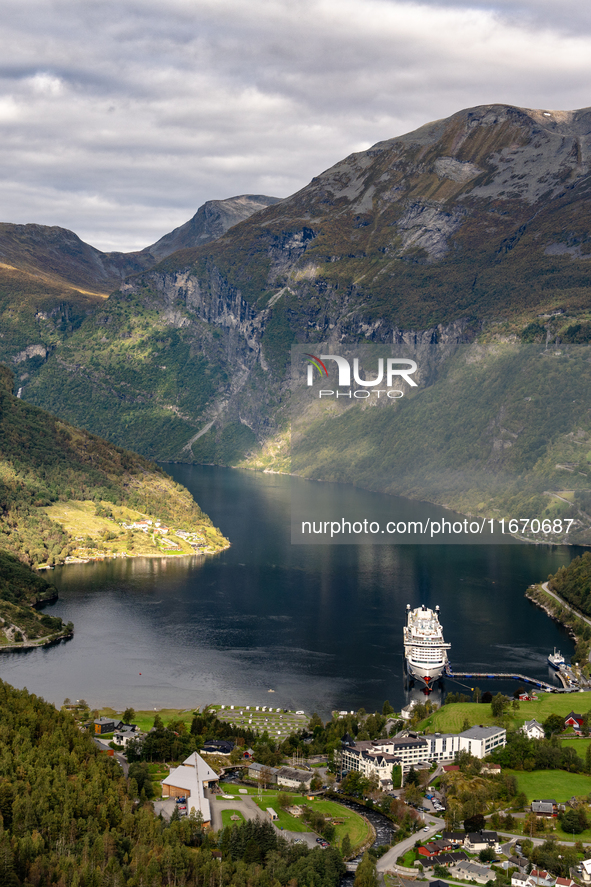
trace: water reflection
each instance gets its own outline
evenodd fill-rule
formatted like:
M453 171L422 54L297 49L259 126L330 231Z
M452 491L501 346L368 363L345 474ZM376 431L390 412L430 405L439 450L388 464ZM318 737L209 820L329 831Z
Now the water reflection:
M60 704L65 696L124 707L194 706L220 700L303 708L327 715L330 710L380 706L386 697L397 709L406 703L401 637L406 605L440 605L445 636L452 645L450 658L455 670L514 670L547 679L547 655L556 645L569 658L574 646L566 633L524 597L526 587L571 560L573 550L524 545L498 546L344 546L292 545L290 541L290 490L296 479L213 468L168 466L175 479L187 486L233 544L229 550L213 558L145 559L69 566L52 572L61 597L51 611L76 624L75 638L67 644L22 656L0 656L0 675L17 686L25 686ZM344 488L353 508L363 491ZM446 682L446 689L462 689Z

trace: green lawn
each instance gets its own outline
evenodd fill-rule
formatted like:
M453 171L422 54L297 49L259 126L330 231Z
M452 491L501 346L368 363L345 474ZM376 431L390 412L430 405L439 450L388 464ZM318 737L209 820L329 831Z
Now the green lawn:
M561 737L561 745L574 748L577 753L581 758L585 759L587 749L591 743L591 739L583 738L570 738L562 739Z
M161 764L157 763L148 763L148 769L152 780L154 784L160 783L164 779L170 774L169 768Z
M172 720L181 719L184 721L188 728L190 728L194 714L193 710L167 709L163 709L156 711L151 710L136 711L134 716L133 723L137 724L142 731L147 732L153 727L155 715L159 715L165 726ZM100 709L100 715L107 717L120 718L122 713L111 708Z
M312 801L305 800L299 795L290 793L295 806L305 802L323 814L343 821L336 824L335 841L340 843L345 835L349 834L353 849L360 846L369 838L370 830L365 820L357 813L333 801L317 798ZM267 807L272 807L278 815L277 826L286 830L303 832L309 831L309 827L298 817L294 817L280 808L277 798L279 793L277 789L263 791L263 802L258 801L258 789L249 787L247 791L264 813ZM223 783L221 787L224 794L230 794L240 796L239 789L245 787L230 783Z
M396 863L412 869L415 860L419 858L419 857L415 849L411 848L404 855L401 862Z
M517 778L519 790L525 793L529 801L536 799L554 799L559 802L565 802L573 796L588 795L591 791L591 776L558 770L535 771L531 772L504 770L504 774L513 774Z
M420 727L431 732L461 732L465 718L472 725L490 725L494 723L490 704L464 703L456 703L445 705L432 714L421 723ZM520 726L524 721L535 718L541 723L552 713L566 716L571 710L580 711L585 711L591 708L588 697L582 698L575 694L562 694L540 693L538 700L531 702L520 702L518 711L514 715L513 722L515 726Z
M222 821L223 827L231 826L235 824L239 824L245 821L245 818L241 811L237 809L235 810L228 809L222 811ZM231 817L236 815L239 816L240 822L232 821Z

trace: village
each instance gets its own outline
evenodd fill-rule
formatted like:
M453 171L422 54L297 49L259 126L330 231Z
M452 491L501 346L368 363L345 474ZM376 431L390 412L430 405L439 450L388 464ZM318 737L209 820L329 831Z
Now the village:
M553 727L554 747L568 750L574 743L589 759L591 746L589 713L548 714L545 719L523 718L517 731L497 723L468 726L460 731L425 732L413 726L396 712L380 720L389 735L362 740L346 731L331 754L316 754L309 726L315 721L302 710L288 711L276 707L219 703L205 708L230 733L240 724L255 736L274 737L278 747L288 733L302 736L300 750L275 765L258 760L258 739L251 746L242 740L208 738L176 764L158 768L160 798L154 797L154 810L166 818L196 817L204 828L214 831L253 819L270 822L287 839L323 847L344 846L349 868L356 869L361 851L376 840L371 817L386 815L391 820L392 838L375 857L376 873L387 887L408 887L408 883L431 878L463 884L494 884L501 887L580 887L591 884L591 776L586 772L551 771L548 779L531 764L520 772L493 759L522 743L547 748L549 727ZM104 715L89 724L102 751L119 757L132 743L141 744L152 732ZM564 862L554 866L535 862L547 842L563 849ZM519 704L547 706L545 694L523 694ZM332 723L350 723L359 713L334 711ZM535 792L544 785L559 789L554 794ZM456 705L443 706L450 715Z

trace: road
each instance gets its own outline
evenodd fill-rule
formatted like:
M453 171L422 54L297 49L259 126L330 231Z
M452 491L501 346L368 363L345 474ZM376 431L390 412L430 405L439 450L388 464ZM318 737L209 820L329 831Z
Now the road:
M445 821L441 819L429 816L429 824L428 831L422 830L413 834L408 838L390 848L377 862L377 872L395 871L402 874L410 874L409 870L401 868L396 865L396 861L399 857L404 855L407 851L413 848L417 840L427 841L445 827Z
M544 582L542 585L542 589L550 596L556 600L559 604L579 618L590 626L591 626L591 619L583 615L579 611L572 607L561 598L551 591L548 586L548 582Z

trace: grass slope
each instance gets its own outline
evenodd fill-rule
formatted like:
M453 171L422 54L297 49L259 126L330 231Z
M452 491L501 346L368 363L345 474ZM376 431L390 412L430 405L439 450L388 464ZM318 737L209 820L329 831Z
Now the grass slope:
M362 846L370 835L371 830L366 821L357 813L335 802L320 798L316 798L312 801L302 800L300 796L288 792L293 798L293 804L307 803L316 811L337 820L335 827L335 841L340 843L345 835L349 835L353 849ZM287 830L299 832L310 831L310 827L299 817L295 817L280 808L278 801L279 790L264 790L262 802L257 799L258 790L249 788L248 795L253 798L260 810L265 812L268 807L272 807L278 815L277 825ZM224 793L240 797L239 789L245 787L231 784L223 784Z
M566 772L561 770L552 770L529 772L507 770L503 773L514 775L517 779L519 791L523 791L527 795L528 803L533 800L548 799L554 799L562 804L573 796L588 796L591 791L591 776Z
M478 725L492 725L494 721L490 704L474 703L456 703L445 705L433 713L421 723L421 727L431 733L438 732L461 732L464 720L468 720L471 726ZM513 723L514 728L520 726L527 720L536 719L541 723L551 714L566 715L574 709L579 711L581 704L586 711L590 704L586 696L550 694L540 694L538 700L529 702L520 702L518 712L514 714Z
M104 556L110 554L184 554L194 550L174 535L175 529L193 533L204 551L217 551L229 545L183 486L177 484L156 465L137 455L114 446L12 396L13 376L7 368L0 366L0 548L14 554L29 565L52 564L73 556ZM125 529L120 524L138 518L159 520L173 531L166 536ZM169 538L177 539L180 549L169 553L165 547Z

